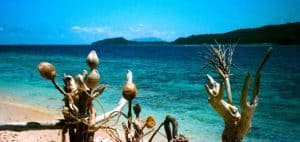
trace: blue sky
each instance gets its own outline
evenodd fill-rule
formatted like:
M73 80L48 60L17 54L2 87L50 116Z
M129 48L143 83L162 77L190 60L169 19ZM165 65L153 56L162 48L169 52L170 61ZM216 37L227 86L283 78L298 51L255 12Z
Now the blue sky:
M186 36L193 34L220 33L240 28L255 27L270 24L280 24L290 22L300 21L300 0L249 0L247 1L239 0L142 0L45 0L0 0L0 44L88 44L96 40L112 37L122 36L128 39L143 37L157 37L169 41L176 39L177 37Z

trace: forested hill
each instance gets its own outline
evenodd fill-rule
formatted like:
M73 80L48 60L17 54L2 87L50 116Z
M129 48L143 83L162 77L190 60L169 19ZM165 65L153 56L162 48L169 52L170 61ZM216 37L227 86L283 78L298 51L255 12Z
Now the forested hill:
M206 34L194 35L187 37L183 37L179 38L172 42L170 43L175 44L200 44L209 43L207 44L215 43L215 39L216 40L221 43L233 43L235 42L248 44L253 43L259 43L257 44L263 43L284 44L300 44L300 22L295 22L297 23L291 23L279 25L270 25L257 28L252 28L235 30L230 32L219 34Z
M96 41L91 44L94 46L109 45L121 45L136 44L167 44L167 42L161 41L138 41L128 40L122 37L117 37L115 38L109 38L101 40Z

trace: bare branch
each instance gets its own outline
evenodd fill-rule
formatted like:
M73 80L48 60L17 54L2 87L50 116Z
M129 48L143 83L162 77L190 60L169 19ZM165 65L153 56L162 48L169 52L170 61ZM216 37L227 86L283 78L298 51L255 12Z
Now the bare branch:
M224 45L218 44L217 40L216 42L216 46L212 45L211 46L208 50L208 52L206 56L203 56L203 57L207 62L206 66L214 70L224 79L227 95L227 97L228 103L233 105L232 97L232 93L230 84L230 80L229 78L231 74L230 73L230 67L233 66L232 62L232 58L236 45L237 44L228 46L230 47L225 47Z
M93 99L97 97L103 93L103 91L108 87L104 86L98 86L97 88L93 90L91 94L92 94L92 97Z
M66 95L66 93L57 83L55 79L51 80L55 87L61 94Z
M208 100L211 105L219 115L221 115L226 123L234 123L240 120L240 113L238 112L236 107L230 104L223 100L224 84L221 84L221 85L214 80L213 79L213 78L208 75L207 76L208 82L205 86L207 92L209 96L209 98Z
M171 140L176 138L178 135L178 123L175 118L169 115L167 115L165 120L164 122L164 126L168 141L170 142ZM171 133L170 122L172 125L172 131Z
M257 102L259 93L260 76L260 73L263 67L269 58L272 50L272 48L269 48L267 52L266 52L264 57L257 70L255 76L254 86L251 102L251 104L255 104Z
M157 129L156 129L152 135L149 140L149 142L153 142L152 141L154 137L164 124L164 123L165 122L161 123Z
M215 100L219 101L219 100L223 99L224 93L224 84L221 84L221 85L217 82L209 75L207 73L207 79L208 83L205 86L207 93L209 96L209 101L213 101ZM213 100L210 100L211 99Z
M250 74L249 72L248 72L245 79L243 88L241 97L240 101L240 105L241 109L246 109L248 107L247 100L248 89L250 82L250 77L251 79Z
M127 100L122 97L119 101L117 106L112 110L108 112L107 112L102 115L96 117L96 124L104 122L105 120L110 118L112 117L114 117L110 115L114 113L114 112L118 112L121 111L126 104L127 102ZM118 114L113 115L115 116L116 115Z

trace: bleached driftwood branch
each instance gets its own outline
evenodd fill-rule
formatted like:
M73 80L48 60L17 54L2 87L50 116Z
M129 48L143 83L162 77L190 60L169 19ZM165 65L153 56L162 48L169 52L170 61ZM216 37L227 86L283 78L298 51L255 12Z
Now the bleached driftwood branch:
M240 106L242 110L242 114L240 114L237 107L233 105L230 98L227 103L223 98L224 94L224 86L227 86L227 94L228 92L228 84L230 87L229 79L229 75L228 68L224 71L224 67L228 63L228 59L224 58L227 56L224 56L229 49L220 48L218 49L213 48L211 53L210 58L215 58L209 60L211 65L219 74L223 79L224 83L219 83L214 80L210 75L207 75L207 83L205 86L208 96L208 100L211 105L218 114L223 118L225 125L222 136L222 142L240 142L250 129L251 125L251 120L253 116L255 110L258 104L258 100L260 84L260 73L263 67L269 58L272 50L272 47L266 52L264 58L258 68L255 75L254 86L252 94L252 98L250 102L247 101L248 88L250 83L250 73L247 73L243 88L241 93Z
M100 124L106 120L110 118L114 117L119 114L114 112L119 112L123 109L127 102L127 100L122 97L119 101L117 106L112 110L101 115L96 117L96 124Z

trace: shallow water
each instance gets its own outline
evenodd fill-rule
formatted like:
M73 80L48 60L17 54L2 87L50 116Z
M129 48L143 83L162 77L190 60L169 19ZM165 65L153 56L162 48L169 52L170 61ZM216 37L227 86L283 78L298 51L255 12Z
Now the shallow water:
M100 61L101 84L106 84L110 86L99 99L106 110L113 108L121 95L122 87L125 81L125 75L128 69L132 70L134 77L134 81L138 88L138 95L134 102L142 105L142 116L154 115L157 121L162 122L165 116L170 114L176 117L180 125L180 132L190 137L192 141L220 141L223 125L223 121L207 102L207 97L204 87L205 81L205 76L208 72L216 78L218 77L211 71L200 70L204 63L200 55L207 50L207 46L177 46L165 45L163 46L107 46L103 47L79 46L0 46L0 94L8 94L22 98L27 103L49 109L59 114L61 106L63 105L62 96L54 88L50 82L42 79L36 69L36 65L42 61L48 61L55 65L58 73L57 80L62 86L61 80L63 73L74 75L81 73L83 69L88 69L85 59L89 51L93 49L97 51ZM300 140L300 100L298 83L300 79L300 46L273 46L273 52L270 59L262 71L261 82L261 90L259 104L252 122L252 128L249 134L245 137L245 141L296 141ZM239 45L236 49L233 60L237 67L232 69L233 75L231 81L233 92L233 97L236 104L239 103L240 94L245 75L248 71L253 75L265 51L271 46L267 45ZM95 104L99 113L102 113L99 105Z

